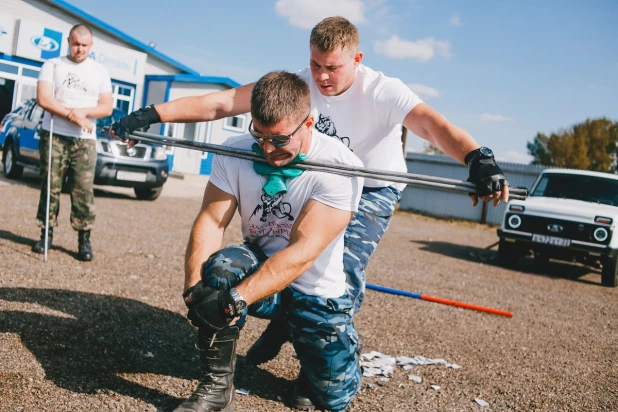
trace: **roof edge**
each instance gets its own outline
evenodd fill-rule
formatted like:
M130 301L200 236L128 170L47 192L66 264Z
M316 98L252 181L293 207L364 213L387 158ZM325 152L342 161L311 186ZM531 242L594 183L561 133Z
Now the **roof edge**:
M146 75L145 78L149 81L172 81L176 82L197 83L210 83L221 84L234 88L241 86L242 85L227 77L207 76L187 74L173 74L171 75Z

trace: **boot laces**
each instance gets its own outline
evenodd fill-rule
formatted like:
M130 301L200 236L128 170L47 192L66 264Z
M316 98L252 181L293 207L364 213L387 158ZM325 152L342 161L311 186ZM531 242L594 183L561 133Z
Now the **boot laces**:
M206 392L211 393L216 381L218 381L218 377L212 373L205 373L204 378L200 385L200 388L203 388ZM203 398L207 398L209 396L198 392L197 395ZM205 382L208 381L210 382Z

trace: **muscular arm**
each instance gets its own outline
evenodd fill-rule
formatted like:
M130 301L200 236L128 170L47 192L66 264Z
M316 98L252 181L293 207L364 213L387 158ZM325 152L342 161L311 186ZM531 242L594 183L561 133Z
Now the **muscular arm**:
M155 105L156 110L160 117L162 123L171 122L193 122L210 121L245 113L250 111L250 97L255 83L251 83L240 87L228 90L211 93L199 96L186 97Z
M255 273L240 284L236 288L246 301L251 304L282 290L303 273L308 270L325 248L346 228L353 214L352 212L336 209L311 199L304 207L297 219L291 233L289 246L271 256Z
M420 137L424 139L454 159L457 160L463 164L466 155L480 146L468 132L450 122L442 115L426 104L422 103L414 107L404 119L404 126Z
M204 262L215 252L221 248L223 236L225 230L229 224L237 208L237 202L235 197L221 190L209 182L206 187L201 208L193 225L186 250L185 261L185 277L184 290L196 284L201 278L201 269Z

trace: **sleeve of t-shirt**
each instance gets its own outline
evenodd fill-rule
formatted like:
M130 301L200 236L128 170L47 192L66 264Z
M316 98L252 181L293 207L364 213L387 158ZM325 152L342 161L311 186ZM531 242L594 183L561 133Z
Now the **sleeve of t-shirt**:
M308 67L297 71L297 73L296 74L308 83L309 83L310 79L310 68Z
M313 191L310 197L315 200L336 209L355 212L358 210L358 204L360 200L363 184L363 178L359 177L355 177L345 176L323 172L317 172L315 175L315 182Z
M111 79L108 72L105 68L101 68L101 81L99 85L99 94L103 94L110 93L112 92L112 88Z
M49 60L44 63L39 72L38 79L38 81L42 81L52 83L53 81L53 65L52 61L49 61Z
M214 155L209 182L213 184L221 190L238 198L237 190L233 190L236 185L231 184L235 178L233 175L236 170L238 170L238 167L231 167L230 162L234 160L234 159L228 156L218 155Z
M423 102L414 92L399 79L395 78L389 78L384 80L382 85L376 89L376 103L382 119L386 119L389 126L401 124L410 111L417 105Z

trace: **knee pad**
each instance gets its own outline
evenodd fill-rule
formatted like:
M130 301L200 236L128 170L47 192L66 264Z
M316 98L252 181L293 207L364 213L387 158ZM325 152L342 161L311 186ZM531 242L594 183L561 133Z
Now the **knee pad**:
M254 272L266 258L266 257L258 246L242 244L243 245L235 245L226 247L212 254L202 267L202 281L205 286L211 287L222 290L232 287Z

